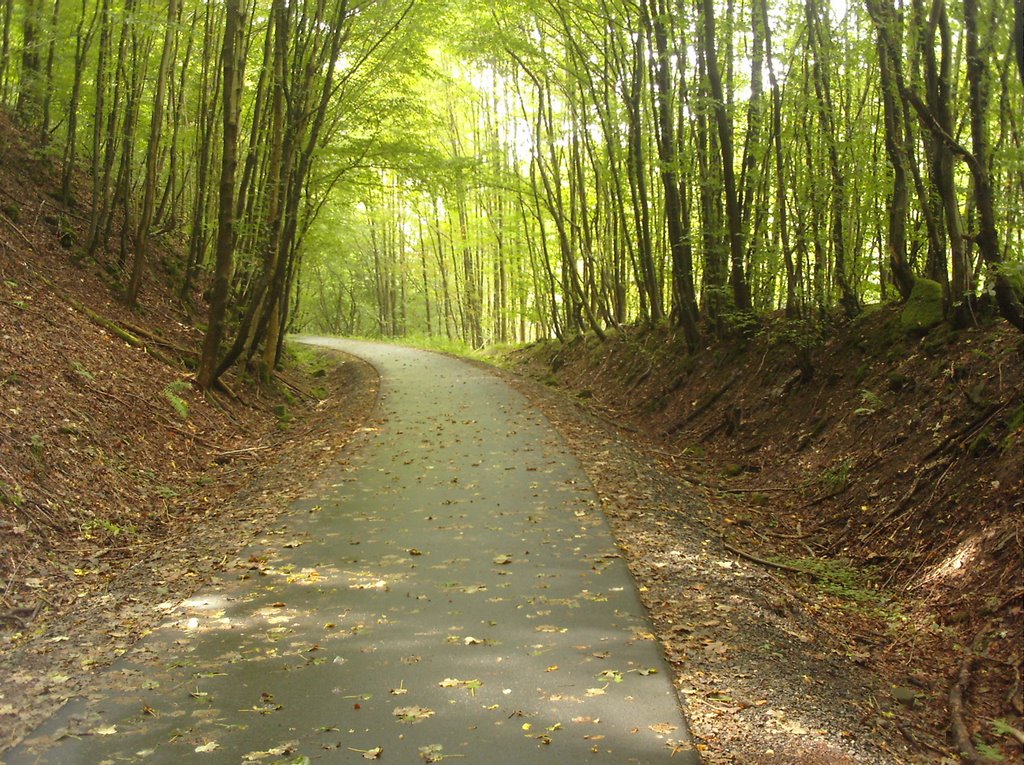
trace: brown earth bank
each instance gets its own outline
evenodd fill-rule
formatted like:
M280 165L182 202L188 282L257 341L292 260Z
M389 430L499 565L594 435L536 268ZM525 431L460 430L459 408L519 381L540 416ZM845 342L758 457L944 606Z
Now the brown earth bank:
M542 384L532 386L568 395L574 406L548 406L568 427L615 524L689 702L695 730L714 762L819 762L876 761L855 746L843 760L842 743L870 738L897 762L1023 761L1021 655L1024 638L1022 559L1024 394L1021 335L1003 324L954 332L943 324L923 337L902 334L897 307L875 307L853 322L827 325L773 319L748 341L715 342L697 355L686 354L682 339L663 329L625 329L603 343L592 337L538 344L502 355L499 363ZM786 700L804 714L799 725L813 734L815 709L840 725L839 745L811 741L809 736L767 737L765 731L786 726L763 711ZM608 458L609 447L638 453L635 469L623 471Z
M72 209L56 200L61 181L53 162L0 115L0 753L88 683L89 671L108 664L165 615L166 608L199 587L244 544L273 528L275 518L344 444L375 402L376 374L360 361L309 354L263 386L244 373L230 375L225 391L203 394L192 385L192 372L203 335L192 318L204 315L201 294L183 304L170 285L180 262L173 236L161 241L138 308L130 309L121 298L123 270L118 261L119 231L94 262L82 257L88 208Z

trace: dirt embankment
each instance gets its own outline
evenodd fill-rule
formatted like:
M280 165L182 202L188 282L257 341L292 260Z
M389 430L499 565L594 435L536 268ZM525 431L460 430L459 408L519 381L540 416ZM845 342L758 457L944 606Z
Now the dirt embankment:
M680 339L664 331L623 330L604 343L585 337L567 344L541 343L505 357L514 369L574 396L577 403L644 444L664 474L708 494L707 517L698 520L734 557L785 580L810 613L844 644L845 653L891 688L897 711L876 710L891 719L886 728L928 758L964 750L1020 761L1022 719L1021 650L1024 640L1022 561L1024 493L1024 389L1021 335L1004 326L955 332L941 325L923 337L902 334L896 309L879 308L839 328L775 321L747 342L718 343L691 357Z

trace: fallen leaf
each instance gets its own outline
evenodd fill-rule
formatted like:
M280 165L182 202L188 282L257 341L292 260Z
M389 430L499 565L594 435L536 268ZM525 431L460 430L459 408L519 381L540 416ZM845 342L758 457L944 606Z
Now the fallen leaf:
M399 718L401 722L416 723L429 718L436 713L432 710L418 706L408 706L406 707L400 707L393 710L393 715Z
M212 741L205 744L201 745L195 747L194 751L198 753L206 753L211 752L219 748L220 745L216 741Z

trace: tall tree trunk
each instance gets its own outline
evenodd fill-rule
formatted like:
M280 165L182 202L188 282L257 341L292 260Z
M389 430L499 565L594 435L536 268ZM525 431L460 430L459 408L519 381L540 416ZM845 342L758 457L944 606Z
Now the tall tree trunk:
M798 297L799 278L793 256L793 250L790 239L782 130L782 102L781 91L775 71L772 44L771 26L768 16L768 0L759 0L759 10L761 14L765 39L765 59L767 64L772 98L772 139L774 159L776 208L775 212L786 272L786 286L785 313L788 318L796 318L800 312Z
M40 53L40 29L42 25L42 0L26 0L24 4L24 13L22 23L22 48L20 81L17 105L17 115L24 125L29 125L38 118L41 107L42 67Z
M818 101L822 132L826 143L831 181L832 210L831 235L834 264L834 280L840 291L840 305L848 317L854 317L860 310L859 299L849 280L844 223L846 212L846 180L838 149L837 125L828 72L826 68L830 61L828 46L831 40L831 29L823 29L820 11L815 0L805 0L809 44L813 57L812 70L816 97Z
M75 203L72 190L72 181L77 160L78 138L78 114L82 84L85 73L85 60L90 49L100 6L95 4L91 19L86 28L87 0L82 0L79 19L76 29L75 42L74 72L68 108L68 124L67 137L64 151L60 198L63 203L73 207ZM104 83L98 83L96 98L100 102Z
M2 43L0 43L0 101L7 104L9 96L9 88L8 77L10 69L11 44L11 35L14 0L4 0L2 22Z
M135 247L133 267L127 293L127 300L130 305L136 305L140 291L142 278L147 266L150 230L153 221L158 184L159 160L162 148L161 143L167 87L177 24L178 0L167 0L167 12L161 57L159 62L145 166L145 176L143 182L143 199L134 240Z
M745 271L745 248L742 224L742 211L735 178L732 122L726 107L726 98L716 50L715 13L713 0L702 0L701 44L704 51L708 80L711 91L716 122L726 203L726 212L729 235L730 259L730 281L734 303L738 309L746 311L751 309L751 299Z
M989 268L993 279L997 303L1004 318L1020 330L1024 332L1024 308L1009 279L1003 269L996 222L994 196L990 175L990 151L988 133L988 67L981 50L977 0L963 0L966 41L967 80L969 87L970 119L974 161L970 163L974 182L975 197L979 218L977 241L983 260Z
M904 103L902 99L902 58L895 34L900 30L898 18L890 0L866 0L866 4L876 28L876 46L879 62L883 107L886 151L893 170L893 188L889 203L888 243L889 263L895 285L903 299L909 298L915 279L914 274L907 260L906 218L909 205L908 172L909 157L904 142Z
M233 260L235 234L234 197L240 110L240 97L243 63L239 54L242 23L241 0L225 0L225 27L221 58L223 90L223 141L218 211L219 217L215 266L207 326L197 374L197 384L204 390L216 383L217 362L225 327L225 319Z
M668 34L664 22L667 9L662 1L655 7L644 0L641 4L641 13L648 36L654 38L655 49L650 61L656 92L656 104L659 129L656 135L661 163L661 175L665 198L665 209L672 265L673 319L683 330L688 349L692 352L698 348L700 341L692 255L689 245L689 225L684 220L684 212L677 171L678 159L671 88L670 53L668 46Z
M49 141L51 129L51 110L54 91L53 72L56 53L60 15L61 0L54 0L48 35L46 63L42 86L42 113L40 129L40 138L44 144Z

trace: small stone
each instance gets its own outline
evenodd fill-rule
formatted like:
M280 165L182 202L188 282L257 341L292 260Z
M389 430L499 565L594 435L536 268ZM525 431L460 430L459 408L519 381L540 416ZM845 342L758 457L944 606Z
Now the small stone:
M916 704L919 694L915 689L903 686L904 687L894 687L891 692L894 699L905 706L912 707Z

